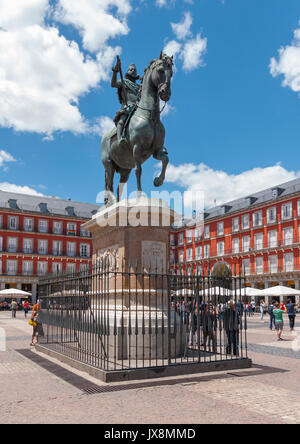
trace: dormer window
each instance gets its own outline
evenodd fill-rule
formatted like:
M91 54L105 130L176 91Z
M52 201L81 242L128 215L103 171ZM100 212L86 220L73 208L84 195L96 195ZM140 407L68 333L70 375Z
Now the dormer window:
M47 206L47 203L40 203L39 206L41 213L49 213Z
M280 188L276 187L278 188L273 188L272 191L272 198L275 199L279 197L282 193L284 190Z
M75 211L74 207L66 207L67 214L72 217L76 217Z
M247 204L249 206L253 205L254 203L254 202L258 199L252 196L250 196L246 198Z
M9 199L8 204L9 202L9 208L12 209L19 209L17 204L17 200L13 199Z

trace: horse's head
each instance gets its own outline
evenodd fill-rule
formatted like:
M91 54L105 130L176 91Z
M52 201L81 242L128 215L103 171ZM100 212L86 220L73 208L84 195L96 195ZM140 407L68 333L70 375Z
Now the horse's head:
M151 76L152 82L156 87L158 91L159 96L163 101L168 102L171 96L171 81L173 74L173 57L168 56L162 52L159 59L154 62Z

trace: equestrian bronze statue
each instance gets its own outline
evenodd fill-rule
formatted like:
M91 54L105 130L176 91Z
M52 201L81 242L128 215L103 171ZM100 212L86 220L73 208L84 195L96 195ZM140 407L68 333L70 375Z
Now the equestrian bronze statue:
M145 71L140 86L136 82L138 77L135 65L130 65L124 80L119 57L113 70L112 87L118 88L118 94L121 105L121 109L117 114L114 120L116 127L108 133L103 136L101 149L102 159L105 170L105 178L106 204L112 200L113 192L114 176L116 172L120 174L120 184L118 188L118 201L122 191L120 185L128 182L131 171L135 168L137 181L137 191L142 192L141 180L142 170L142 164L152 156L163 163L160 175L154 179L154 186L159 187L164 183L166 171L169 161L168 153L164 147L165 137L165 129L161 121L160 100L168 102L171 96L171 81L173 74L173 58L161 53L159 58L151 62ZM116 79L119 72L121 80Z

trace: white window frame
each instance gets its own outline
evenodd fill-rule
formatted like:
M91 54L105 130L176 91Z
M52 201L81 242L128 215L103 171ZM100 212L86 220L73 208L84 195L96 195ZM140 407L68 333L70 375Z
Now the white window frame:
M186 233L186 240L187 244L189 244L193 243L194 231L195 230L187 230Z
M204 247L204 258L206 259L210 258L210 244L205 244Z
M202 258L202 246L198 246L197 248L196 246L195 252L196 256L196 260L201 260Z
M74 257L76 256L76 252L77 246L76 242L67 242L67 256L70 257Z
M292 218L293 214L293 207L292 202L287 202L289 203L282 204L281 210L281 214L282 220L288 220Z
M12 275L17 275L18 269L18 261L16 260L7 260L6 265L6 271L7 275L9 275L14 276Z
M236 217L232 219L232 231L234 232L238 232L239 230L239 217Z
M52 230L53 234L57 234L59 235L63 234L63 225L62 221L54 221L53 224L53 228Z
M194 249L190 248L186 250L186 258L187 262L192 262L193 260L193 250Z
M178 245L183 245L184 243L184 235L183 233L179 233L178 238Z
M293 227L287 227L283 229L283 242L284 246L288 246L293 244L294 242L294 240L293 235L294 237ZM292 233L289 235L285 234L287 233Z
M284 254L284 259L283 257L284 265L284 271L286 272L290 272L294 271L294 253L288 253Z
M23 224L23 228L25 232L33 232L34 230L34 219L32 218L24 218Z
M270 255L268 259L269 265L269 272L272 273L277 273L278 271L278 256L276 255Z
M250 259L244 259L243 262L243 274L246 275L250 275L251 273L251 263Z
M277 207L272 207L267 209L267 223L269 224L278 222L277 221ZM274 213L274 216L272 220L271 215L274 210L275 215Z
M52 241L52 252L53 256L62 256L63 254L63 245L62 241L60 241L54 240L56 241Z
M38 222L38 232L41 233L48 233L49 223L49 221L45 219L39 219Z
M234 254L238 254L240 251L240 239L238 238L233 238L232 241L232 251Z
M264 243L263 234L261 231L260 233L256 233L254 236L255 251L256 250L260 250L264 248Z
M224 256L225 254L225 242L223 241L219 241L221 242L217 242L217 256Z
M184 250L179 250L178 255L178 261L180 264L184 263Z
M255 270L256 274L264 274L264 258L261 256L259 256L255 258Z
M242 239L242 244L243 252L249 252L251 247L251 237L249 236L244 236ZM246 239L248 239L249 240L248 245L248 247L245 246L246 242L245 243Z
M3 238L4 237L0 236L0 252L4 251L3 250Z
M9 214L8 219L8 229L11 230L17 231L18 229L19 224L19 220L18 216L10 216Z
M242 228L243 230L250 229L250 215L248 214L246 214L242 216Z
M23 253L28 254L33 254L33 248L34 242L33 244L33 239L27 238L23 238Z
M22 271L23 275L29 275L29 276L33 274L33 261L23 260L22 263Z
M7 251L10 253L16 253L18 250L18 238L16 237L8 237L7 240Z
M38 242L38 254L43 254L41 255L48 254L48 240L43 239L39 239ZM41 245L44 245L44 247L41 247Z
M48 272L48 262L44 261L38 261L38 275L41 276L45 276Z
M263 214L261 210L260 211L254 212L252 218L253 216L253 227L258 227L263 225Z
M271 248L277 248L278 246L278 231L276 230L272 230L268 232L268 247ZM276 238L276 240L272 240L271 241L272 237Z
M224 221L220 221L222 222L218 222L217 225L217 235L219 236L223 236L224 234Z
M204 228L204 237L205 239L209 239L210 237L210 225L206 225Z

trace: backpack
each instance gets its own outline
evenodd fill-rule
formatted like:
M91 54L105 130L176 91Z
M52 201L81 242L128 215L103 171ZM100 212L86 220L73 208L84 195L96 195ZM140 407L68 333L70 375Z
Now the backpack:
M271 315L272 315L274 310L274 306L272 305L271 304L268 308L268 314Z

